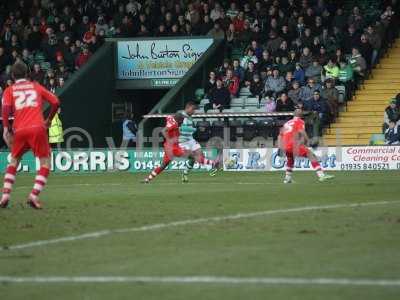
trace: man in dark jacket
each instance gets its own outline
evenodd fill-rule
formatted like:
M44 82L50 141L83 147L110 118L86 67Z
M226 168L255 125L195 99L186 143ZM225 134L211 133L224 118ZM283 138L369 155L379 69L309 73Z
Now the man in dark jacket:
M277 100L276 111L279 112L290 112L294 111L294 105L293 101L289 98L287 93L286 92L282 92Z
M226 108L230 108L230 100L231 98L229 90L225 87L224 88L223 82L219 77L216 82L216 88L213 89L210 94L210 103L205 106L205 111L209 110L210 109L217 109L221 111Z
M352 25L350 25L347 32L344 36L343 43L343 45L342 45L345 52L345 54L350 54L352 49L352 47L358 47L360 43L361 39L360 40L360 35L356 30L356 28Z
M320 136L322 132L319 130L330 122L330 109L327 101L320 96L320 92L317 90L315 90L312 98L305 101L303 103L304 110L310 112L310 120L313 124L313 137Z
M400 119L400 112L399 108L396 104L396 99L392 99L390 102L389 106L385 109L384 120L383 131L384 133L389 126L389 123L392 122L397 123Z

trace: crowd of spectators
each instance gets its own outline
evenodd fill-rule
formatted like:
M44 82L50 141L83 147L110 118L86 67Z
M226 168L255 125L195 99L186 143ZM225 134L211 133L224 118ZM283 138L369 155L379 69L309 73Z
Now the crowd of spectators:
M339 89L344 92L343 99L350 99L358 85L368 76L370 71L376 64L383 51L397 36L397 18L398 6L396 1L379 3L374 15L367 18L367 14L356 5L349 11L344 10L339 2L319 1L288 1L284 4L280 1L270 1L240 4L231 3L227 9L217 6L222 16L209 34L214 35L217 31L226 38L226 58L221 66L210 72L210 77L205 87L206 96L211 101L204 109L230 109L230 99L239 97L241 89L250 90L251 96L259 99L259 107L264 107L266 112L281 112L294 110L295 105L300 105L312 113L309 122L318 123L323 127L335 119L339 111ZM242 55L236 56L237 49L242 49Z
M72 73L81 68L104 42L105 37L149 37L205 35L225 39L226 59L220 67L210 73L210 79L205 88L212 102L207 108L223 109L229 107L230 99L238 96L241 88L246 87L254 97L258 97L268 111L291 110L293 105L300 103L308 109L314 110L326 123L338 114L338 95L335 85L346 86L346 92L348 97L358 82L365 77L378 60L383 48L397 35L397 14L399 5L397 0L372 1L376 6L375 14L367 13L355 4L349 11L342 8L343 1L323 0L305 0L225 1L211 0L205 1L121 0L7 0L0 3L0 85L1 89L12 83L9 66L18 59L22 60L30 67L30 77L45 85L53 91L62 88ZM242 55L234 55L238 48ZM353 3L369 1L360 0Z

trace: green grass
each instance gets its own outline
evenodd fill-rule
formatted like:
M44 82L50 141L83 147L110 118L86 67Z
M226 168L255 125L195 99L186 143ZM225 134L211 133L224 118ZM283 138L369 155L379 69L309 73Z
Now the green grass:
M53 244L19 250L0 250L0 276L201 276L320 278L381 279L400 279L400 202L385 205L339 208L275 214L257 217L172 227L147 231L111 234L99 238ZM300 172L295 174L296 185L282 185L282 173L220 173L214 179L206 174L191 174L190 183L182 184L178 173L163 174L150 185L139 184L144 174L117 173L94 175L52 175L42 197L46 208L40 212L25 208L24 202L32 184L33 176L19 175L11 208L0 211L0 248L34 241L50 239L109 229L130 228L182 220L298 207L400 200L399 172L337 172L335 181L319 184L312 172ZM400 287L355 286L277 285L245 284L239 285L226 284L106 283L102 284L64 283L0 283L0 299L200 299L399 299Z

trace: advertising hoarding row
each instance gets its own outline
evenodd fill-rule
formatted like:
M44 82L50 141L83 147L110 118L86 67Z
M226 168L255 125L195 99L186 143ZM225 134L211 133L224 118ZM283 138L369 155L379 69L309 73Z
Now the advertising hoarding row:
M127 149L110 150L106 149L97 149L95 150L65 151L53 151L51 159L52 171L60 173L82 173L119 171L134 172L149 172L155 167L160 165L164 152L160 149L145 149L141 150ZM355 146L353 147L334 147L320 148L315 151L320 159L321 165L325 170L341 171L384 170L400 170L400 146ZM257 149L225 149L223 154L224 170L233 172L248 171L284 171L286 163L285 158L278 155L278 148L259 148ZM36 172L39 168L39 162L33 157L31 153L27 153L22 160L18 170L22 172ZM306 171L312 170L309 160L305 158L297 158L295 162L295 170ZM182 170L186 168L187 159L178 159L171 163L169 170ZM4 171L9 161L10 157L8 152L0 152L0 170ZM216 157L217 150L204 151L206 156L211 159ZM198 171L205 171L210 168L195 164L194 169Z
M119 171L136 172L149 172L161 164L164 153L161 149L159 150L146 149L142 150L126 149L113 150L101 149L96 150L66 151L53 151L51 158L51 170L57 173L84 173L107 172ZM18 169L21 172L36 172L40 167L39 161L33 157L32 153L30 152L24 156ZM181 170L186 169L187 159L173 160L168 169L171 170ZM10 159L9 152L0 152L0 171L4 171ZM196 163L193 169L196 171L206 171L210 167L202 166ZM205 155L210 158L215 157L216 151L206 151Z
M320 148L314 151L320 159L321 165L325 170L350 171L373 170L400 170L400 146L355 146L353 147L332 147ZM278 155L278 149L274 148L265 149L228 149L224 150L224 171L284 171L286 166L285 158ZM307 171L312 169L310 162L307 158L296 158L295 165L295 170Z

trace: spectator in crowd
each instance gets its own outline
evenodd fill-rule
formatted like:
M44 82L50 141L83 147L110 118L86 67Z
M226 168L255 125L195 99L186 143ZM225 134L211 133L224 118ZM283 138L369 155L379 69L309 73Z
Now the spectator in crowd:
M227 70L231 68L230 64L230 60L228 59L224 59L222 66L221 65L218 69L218 73L217 76L220 77L224 77L226 74Z
M232 69L228 69L226 72L226 75L223 80L224 82L224 86L227 87L228 90L232 98L237 96L237 95L239 91L240 82L238 77L234 76L233 73Z
M400 144L400 132L397 123L393 122L394 121L389 121L388 127L385 131L384 133L385 135L385 144L388 145L396 145Z
M259 99L261 98L264 88L264 86L260 78L259 74L255 74L254 73L253 78L250 83L250 91L253 97L255 97Z
M303 106L304 110L309 111L311 115L307 118L309 123L314 124L313 129L313 136L316 137L321 135L322 131L321 129L327 124L329 123L330 112L329 107L325 99L322 99L318 90L315 90L311 99L303 101Z
M359 78L365 76L365 72L367 69L367 65L365 60L360 53L358 49L359 48L352 48L352 55L350 59L350 63L355 74L358 75Z
M302 46L303 46L309 50L311 50L311 49L313 45L314 39L312 35L311 28L307 27L304 31L304 34L301 35L300 38ZM310 63L311 65L311 62Z
M138 129L133 117L134 117L132 112L126 112L124 116L124 119L122 123L122 145L125 147L135 147L136 145L136 138Z
M240 65L240 63L239 59L234 59L233 62L233 72L235 76L239 78L240 82L243 82L245 76L245 72L244 68Z
M87 45L83 45L85 46L82 46L82 50L81 51L77 57L75 61L75 67L76 69L80 69L83 65L87 63L90 58L92 54L89 50L88 46Z
M295 67L294 76L295 80L298 81L302 86L305 82L305 73L300 63L296 63Z
M265 98L265 111L268 113L272 113L276 111L276 104L275 99L271 96L273 95L266 95Z
M222 110L230 107L230 103L231 95L228 89L225 87L223 82L221 78L218 78L216 82L216 88L212 89L210 95L210 101L211 102L206 105L205 104L205 109L206 113L209 109L219 110L222 111Z
M275 30L271 30L269 33L269 39L265 46L265 49L271 53L276 53L280 47L283 41L283 39L279 36Z
M291 49L289 53L289 57L288 58L290 63L295 66L298 61L298 57L296 56L298 56L295 50L293 49Z
M332 79L336 80L339 76L339 68L333 58L332 58L328 61L327 65L324 66L325 79Z
M315 82L316 81L312 78L311 77L308 81L307 85L303 86L301 89L300 94L300 98L302 102L304 102L312 99L315 91L319 91L318 92L321 90L321 86Z
M275 56L278 57L285 57L287 58L289 54L288 45L287 46L287 41L283 40L281 43L280 47L279 48L275 53Z
M257 69L256 71L255 65L253 61L249 61L248 66L249 67L245 70L244 77L244 83L246 87L249 87L253 79L254 75L258 74Z
M28 67L30 70L33 66L34 62L34 60L33 56L27 48L24 48L22 51L22 56L21 58L22 60Z
M277 100L276 105L276 111L279 112L290 112L294 111L294 102L289 98L287 93L286 92L282 92Z
M251 42L251 46L249 46L253 49L254 53L258 60L260 60L262 58L263 50L259 45L257 41L258 40L252 40Z
M208 32L208 36L212 37L214 39L224 39L225 37L225 33L223 29L221 27L219 22L215 22L214 27Z
M214 7L211 11L210 14L210 18L211 18L213 22L215 22L221 18L222 18L223 14L223 9L220 4L221 3L216 2Z
M70 74L69 70L66 68L65 64L61 62L57 65L56 76L56 77L60 78L61 77L66 80L69 78Z
M264 50L262 53L262 57L258 64L260 70L265 70L273 65L273 60L270 54L267 50Z
M294 75L293 77L293 73L292 71L288 71L286 74L285 79L286 85L285 90L289 90L292 86L292 84L295 80Z
M306 78L314 78L316 82L321 82L322 67L319 63L319 60L316 58L314 58L312 64L306 69L305 74Z
M339 98L339 92L335 87L335 81L332 79L327 79L325 82L325 86L323 90L322 88L321 95L322 99L326 99L330 109L330 112L332 116L332 120L336 118L338 116Z
M7 65L4 72L0 73L0 87L4 87L3 90L5 89L6 84L8 80L12 80L11 69L11 65Z
M285 89L286 85L285 79L281 76L280 76L278 68L274 68L272 72L272 75L267 77L267 79L265 83L264 91L267 92L273 92L273 95L276 96Z
M340 61L339 65L340 65L339 73L338 78L338 83L343 85L345 86L346 94L346 99L350 99L352 92L354 88L354 76L353 69L351 65L346 63L346 61Z
M357 49L360 43L360 36L355 27L352 23L348 28L348 30L343 39L343 49L346 54L350 54L352 51L352 47Z
M312 64L313 60L312 54L309 48L307 47L306 46L303 50L299 60L299 62L304 69L306 69Z
M332 57L333 61L340 63L340 62L345 61L346 61L346 58L341 48L337 48L335 52L335 55Z
M0 46L0 71L3 71L7 65L11 65L12 63L12 59L10 55L6 52L4 47Z
M300 95L301 91L300 84L297 80L293 81L292 86L289 90L288 93L288 97L297 105L301 100Z
M280 63L278 64L278 68L280 72L283 76L287 76L286 75L289 71L290 73L294 71L295 66L288 60L287 56L282 56L281 59Z
M207 82L206 83L204 90L207 97L210 97L211 92L216 86L216 73L213 71L212 70L209 74L209 78Z
M29 29L27 38L26 42L27 48L31 51L36 51L40 49L43 37L43 35L40 31L39 25L36 23L34 23L32 27L32 29Z
M239 12L239 11L236 6L236 2L232 2L231 1L230 6L226 12L226 16L230 18L230 19L234 19L238 16Z
M344 29L347 23L347 18L345 14L344 13L343 9L340 6L336 11L336 13L333 19L332 25L342 30Z
M243 57L241 61L241 66L246 70L248 66L249 61L251 61L255 64L259 63L258 62L257 56L256 58L253 48L249 48L246 50L246 54Z
M393 122L397 125L395 126L399 125L397 124L400 119L400 112L399 108L396 104L396 99L391 99L389 106L385 109L384 118L383 130L385 133L385 131L389 126L389 122Z
M53 93L55 93L57 88L57 85L55 77L51 77L46 85L46 88Z
M319 50L319 52L316 56L316 57L318 60L320 65L323 66L328 62L329 56L326 50L325 46L322 45Z
M373 50L372 51L371 66L375 66L380 50L382 46L382 39L380 35L376 32L375 28L371 25L370 24L367 28L366 34L365 34L368 40L371 45Z
M65 79L62 77L58 77L57 87L56 90L59 90L63 88L65 84Z
M363 17L358 6L355 6L352 11L352 13L348 18L348 23L349 25L354 27L355 30L360 30L363 24Z
M43 84L44 80L44 76L45 76L44 72L42 71L39 63L35 63L33 66L33 70L30 74L30 78L34 81L38 81L36 82Z
M371 66L372 59L373 49L370 43L366 34L362 34L360 38L359 51L362 57L365 59L367 66Z

